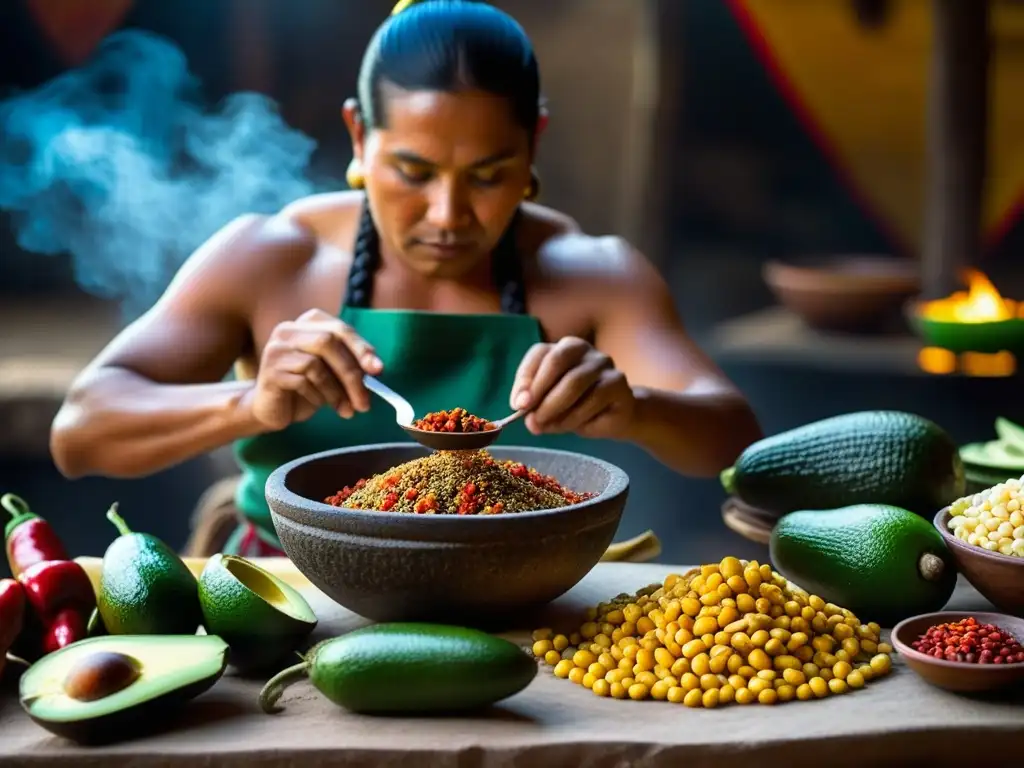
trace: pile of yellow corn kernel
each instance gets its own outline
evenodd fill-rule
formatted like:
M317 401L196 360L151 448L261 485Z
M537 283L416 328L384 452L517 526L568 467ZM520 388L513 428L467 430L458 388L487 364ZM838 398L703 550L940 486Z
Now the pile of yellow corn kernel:
M863 625L853 613L800 590L766 564L727 557L718 564L706 565L685 574L670 574L662 584L653 584L631 595L623 594L588 611L587 621L571 635L556 634L549 628L533 632L533 654L554 668L554 675L581 685L603 697L664 700L707 709L724 704L764 704L821 698L854 690L891 671L891 646L881 642L878 624Z

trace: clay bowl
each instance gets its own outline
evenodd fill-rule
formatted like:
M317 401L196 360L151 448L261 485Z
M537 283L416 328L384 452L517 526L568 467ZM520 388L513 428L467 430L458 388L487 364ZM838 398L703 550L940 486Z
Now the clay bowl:
M921 301L911 300L906 303L904 312L910 326L922 341L929 346L942 348L956 353L973 352L992 354L1007 351L1018 354L1024 351L1024 319L1014 318L999 321L967 323L932 319L921 314Z
M728 496L721 506L722 519L732 531L749 540L760 544L769 545L772 532L781 516L760 509L747 504L735 496Z
M994 691L1024 684L1024 663L1002 665L953 662L935 658L914 650L912 644L933 625L958 621L972 616L980 623L989 623L1013 634L1019 641L1024 640L1024 620L998 613L978 612L954 612L946 611L920 615L908 618L896 625L891 634L891 644L910 668L930 684L958 693L980 693Z
M1024 617L1024 558L1009 556L991 552L959 540L947 527L951 509L947 507L938 512L933 521L947 545L959 571L979 593L1000 610L1017 617Z
M279 467L268 479L265 493L284 552L313 584L343 607L374 621L458 621L478 625L513 619L553 600L573 587L597 564L616 533L628 494L628 475L616 466L595 458L559 450L517 447L494 447L489 451L495 458L517 460L555 477L568 488L600 494L587 502L552 510L485 516L420 515L339 508L319 501L360 479L428 454L428 449L413 443L391 443L339 449L303 457Z
M916 264L896 258L852 255L808 259L788 263L772 260L763 266L763 277L778 301L797 315L809 326L820 330L853 333L881 332L899 320L900 310L908 300L919 292L920 281Z

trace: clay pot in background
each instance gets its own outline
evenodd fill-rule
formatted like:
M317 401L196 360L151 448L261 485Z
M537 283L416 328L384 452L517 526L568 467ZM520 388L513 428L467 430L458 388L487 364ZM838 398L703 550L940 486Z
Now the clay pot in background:
M900 319L901 308L907 300L919 293L920 279L916 263L891 257L862 255L837 255L786 262L771 260L763 266L763 276L770 289L781 304L796 314L809 326L819 330L852 333L878 333L894 326Z

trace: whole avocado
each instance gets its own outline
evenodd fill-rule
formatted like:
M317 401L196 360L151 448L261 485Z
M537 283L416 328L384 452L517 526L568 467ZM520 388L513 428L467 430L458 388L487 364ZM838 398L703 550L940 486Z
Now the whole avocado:
M749 505L779 515L802 509L826 509L864 503L895 505L927 517L966 493L964 466L956 443L938 424L915 414L897 411L861 411L823 419L763 439L749 446L720 477L725 490Z
M158 635L195 634L203 619L197 580L182 560L168 545L155 536L131 531L117 512L116 502L107 513L107 517L121 533L108 547L104 555L97 598L98 619L110 635Z
M365 714L430 713L465 711L486 707L521 691L537 676L538 667L533 657L508 640L471 628L437 624L396 622L373 625L318 642L303 658L303 662L280 672L266 684L259 697L260 706L269 714L278 711L275 703L289 684L306 677L330 701L351 711Z
M863 622L873 621L889 628L908 616L941 610L952 596L957 577L956 566L941 535L930 522L907 510L889 505L863 504L835 509L795 511L781 518L772 532L769 547L772 564L785 577L806 591L852 612Z

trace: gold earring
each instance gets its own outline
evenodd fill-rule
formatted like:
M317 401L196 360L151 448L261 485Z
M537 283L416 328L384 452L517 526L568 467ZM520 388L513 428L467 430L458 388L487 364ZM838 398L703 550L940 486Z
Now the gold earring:
M531 178L530 185L524 190L524 199L531 202L539 199L541 186L539 176L536 171L531 171Z
M365 177L361 168L361 165L358 160L353 159L348 166L346 173L346 180L350 188L354 190L363 189L365 186Z
M402 12L411 6L417 3L420 0L399 0L392 10L390 15L394 16Z

